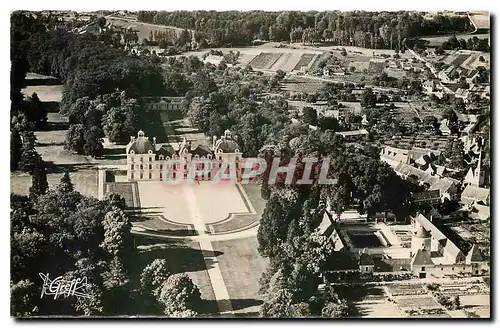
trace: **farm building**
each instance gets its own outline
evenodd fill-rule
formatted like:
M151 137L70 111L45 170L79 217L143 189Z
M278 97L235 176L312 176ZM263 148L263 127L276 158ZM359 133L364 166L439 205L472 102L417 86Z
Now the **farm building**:
M414 233L412 240L411 270L421 278L427 278L429 274L433 276L441 276L457 274L459 273L473 275L478 275L483 263L483 259L477 245L473 245L468 250L464 252L437 227L423 215L420 214L413 219Z

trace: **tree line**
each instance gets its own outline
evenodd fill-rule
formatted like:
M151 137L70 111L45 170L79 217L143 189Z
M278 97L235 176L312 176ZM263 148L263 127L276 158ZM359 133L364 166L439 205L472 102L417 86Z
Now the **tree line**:
M13 44L11 53L12 63L11 78L13 106L19 97L17 91L23 86L26 73L29 71L60 78L64 84L62 101L60 105L61 113L69 115L70 133L66 143L67 148L77 153L95 156L102 155L102 137L107 134L112 141L125 142L130 134L138 129L136 116L141 114L135 99L145 96L162 96L165 91L161 67L147 58L129 55L122 50L100 41L97 36L91 34L75 35L66 28L51 29L29 14L15 11L12 16L11 36ZM108 100L116 96L106 96L122 91L126 92L119 103Z
M273 12L253 11L242 12L238 11L176 11L172 12L160 11L139 11L138 16L138 21L173 26L181 28L194 30L196 39L205 39L209 46L213 47L230 45L235 46L251 45L254 40L284 41L309 43L326 42L336 45L355 46L371 48L403 49L402 43L405 38L452 33L458 33L472 31L473 29L467 16L451 16L438 14L431 18L425 17L424 13L412 12L377 12L355 11L350 12L328 11L323 12L311 11L306 12L292 11Z

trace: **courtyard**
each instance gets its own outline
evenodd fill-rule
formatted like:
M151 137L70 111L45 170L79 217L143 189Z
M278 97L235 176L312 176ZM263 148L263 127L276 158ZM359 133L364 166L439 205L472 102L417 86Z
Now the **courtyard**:
M230 225L231 229L225 229L225 232L245 227L250 221L255 220L252 216L255 212L252 205L246 198L245 190L235 183L221 181L217 183L207 182L194 183L185 181L177 184L169 184L159 181L137 181L141 210L141 216L158 216L166 222L172 222L183 225L192 225L199 234L205 234L214 225L220 226L220 224Z

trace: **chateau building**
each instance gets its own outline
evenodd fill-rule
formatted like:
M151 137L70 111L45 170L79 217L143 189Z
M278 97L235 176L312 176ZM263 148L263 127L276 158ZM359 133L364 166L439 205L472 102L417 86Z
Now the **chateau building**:
M184 138L182 142L179 142L176 149L170 144L163 145L157 149L155 136L150 140L141 129L138 133L136 138L132 136L130 141L126 148L127 160L127 177L129 181L144 180L170 180L170 181L188 178L191 165L195 165L197 170L204 171L199 180L211 180L223 164L234 163L237 178L241 172L242 153L238 144L229 130L225 131L223 136L219 138L213 136L213 142L211 147L207 147L199 145L193 149L191 143ZM198 159L199 163L191 164ZM204 165L209 165L208 169Z

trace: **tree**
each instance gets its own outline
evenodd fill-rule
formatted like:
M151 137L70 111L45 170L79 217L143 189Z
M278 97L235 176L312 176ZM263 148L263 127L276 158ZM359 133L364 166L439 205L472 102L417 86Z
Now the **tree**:
M105 197L105 201L109 204L109 208L110 210L114 207L118 208L122 210L125 210L127 206L126 207L126 202L124 198L119 194L115 193L107 193Z
M335 131L333 132L339 131L340 127L338 120L334 117L328 117L322 116L318 121L318 123L322 130L330 130Z
M187 315L189 316L193 316L198 312L201 301L201 295L199 289L185 273L180 273L176 274L172 274L163 284L160 294L159 300L164 306L164 313L168 316L174 316L174 317Z
M88 258L83 258L75 262L75 270L67 273L64 278L70 280L87 278L87 286L81 291L90 296L88 298L80 297L76 298L74 305L76 311L87 316L103 315L104 310L103 299L104 288L103 287L103 280L101 276L101 268Z
M464 147L463 142L459 139L458 139L451 142L451 149L448 149L446 153L450 155L448 157L450 161L450 167L456 169L460 170L464 170L468 167L467 166L464 159ZM448 142L447 146L449 147L450 145Z
M444 53L444 48L443 50L442 46L439 46L435 48L435 51L436 55L443 55Z
M40 291L38 286L29 280L22 280L14 284L11 281L10 293L11 291L11 315L17 318L22 317L29 317L39 314L39 309L38 304L40 299L39 296Z
M361 99L361 106L365 108L371 108L376 106L376 102L377 100L376 96L373 92L371 88L366 88L363 92Z
M461 304L460 300L460 296L458 295L456 295L453 300L453 306L455 309L459 309Z
M349 308L345 302L327 302L323 308L321 312L322 317L331 318L340 318L348 316L349 312Z
M74 191L74 187L71 181L71 179L68 171L66 171L63 175L60 180L60 182L57 187L57 189L59 192L66 193L72 192Z
M22 134L22 152L20 158L19 165L19 169L32 174L38 164L43 161L41 157L35 149L35 143L36 138L32 131L27 131Z
M289 317L293 299L293 294L287 289L286 285L286 281L283 270L280 269L271 277L264 301L260 309L259 317L272 318L284 318Z
M461 76L458 83L458 87L464 89L469 89L469 84L466 80L466 78L462 76L462 78ZM462 98L457 98L460 99Z
M84 140L83 136L85 129L84 125L82 124L72 124L74 125L70 125L65 141L65 149L72 151L73 151L79 154L83 153L83 149L85 141Z
M316 109L315 109L311 107L305 107L302 109L303 115L303 119L304 123L315 126L319 125L318 124L318 120L317 113Z
M10 167L11 171L14 171L18 169L20 158L21 160L22 152L22 142L20 134L18 130L17 129L13 129L12 128L10 138L11 136L10 145Z
M35 124L35 129L41 129L46 126L47 116L47 111L46 107L40 100L37 94L33 93L30 98L29 97L25 104L26 108L26 113L29 121Z
M104 16L100 16L97 20L97 25L101 28L103 28L106 24L106 18Z
M289 313L289 317L294 318L304 318L311 317L312 315L311 310L309 304L305 302L300 302L302 303L293 304L290 306Z
M448 125L450 129L452 134L456 133L459 131L459 127L458 116L455 111L451 108L449 108L443 113L442 118L444 119L448 119Z
M285 240L289 225L292 219L300 215L300 203L296 192L288 190L279 190L281 191L272 192L270 197L263 212L258 231L257 238L259 242L258 252L265 256L271 256L275 254L283 241Z
M48 189L47 175L45 166L44 162L40 160L33 170L32 175L32 185L29 190L30 196L35 198L39 196L44 194Z
M94 157L99 157L103 155L104 147L103 149L102 138L103 134L102 129L96 126L92 126L84 131L83 136L85 142L83 148L85 154Z
M104 239L102 245L103 249L113 256L117 256L123 259L130 254L131 248L131 236L130 234L132 226L129 218L123 210L116 208L106 214L103 221L104 233Z
M142 292L152 295L157 299L159 298L162 286L171 274L171 272L169 271L167 263L165 259L156 259L144 268L141 274L140 280Z

